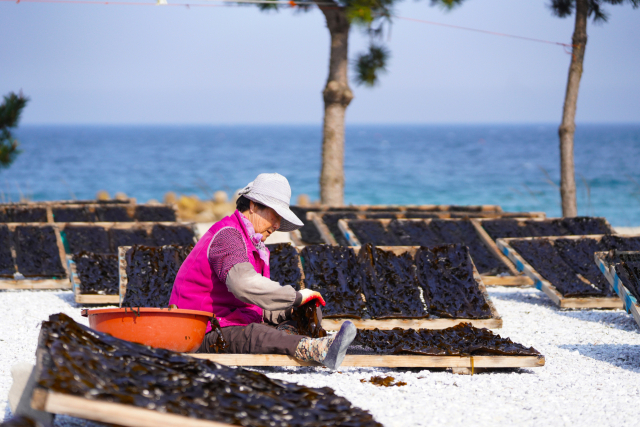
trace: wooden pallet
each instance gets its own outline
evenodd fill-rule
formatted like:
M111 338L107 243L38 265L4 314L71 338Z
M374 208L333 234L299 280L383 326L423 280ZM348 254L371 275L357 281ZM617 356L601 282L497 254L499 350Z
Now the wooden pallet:
M37 410L60 415L65 415L112 425L131 427L231 427L231 425L219 422L196 419L181 415L164 413L135 406L94 400L51 391L41 388L36 388L32 394L31 407Z
M414 368L511 368L540 367L545 365L545 359L543 355L535 356L434 356L412 355L346 355L340 367L365 367ZM303 362L291 356L272 354L201 354L189 354L197 358L204 359L231 366L321 366L314 362Z
M594 255L594 259L600 270L603 274L614 290L619 296L623 303L625 310L632 315L637 324L640 326L640 306L637 300L624 285L617 274L614 265L609 265L605 258L608 252L596 252Z
M615 297L608 298L602 297L577 297L567 298L562 295L553 284L546 280L519 254L510 246L509 242L513 240L524 240L547 239L551 240L566 239L578 239L585 238L600 239L605 235L584 235L582 236L562 236L519 238L513 238L497 239L496 243L503 253L513 261L517 269L525 274L533 280L536 289L543 291L555 304L562 308L590 309L591 308L616 309L623 308L623 303L619 298ZM583 278L585 282L589 281Z
M409 319L400 318L382 319L362 319L340 318L329 318L323 317L322 322L322 327L326 330L339 330L341 325L347 320L352 322L358 329L384 329L388 330L398 327L406 329L443 329L457 325L461 323L470 323L477 327L482 328L497 329L503 327L503 321L497 311L486 290L483 280L472 261L474 277L491 310L492 316L488 319L441 318L431 318ZM378 246L379 249L391 252L398 255L408 252L413 256L420 247L414 246ZM301 273L301 288L304 288L304 271L300 263ZM362 247L352 247L357 256ZM299 254L303 248L298 248ZM365 295L361 295L363 299Z
M501 261L509 270L511 276L494 276L484 275L482 276L484 284L488 286L529 286L533 285L533 281L518 271L513 264L498 248L495 243L475 219L469 219L478 235L489 251L493 255ZM350 220L340 219L338 222L338 226L351 246L361 246L361 244L352 230L349 225ZM388 219L377 219L386 229L392 220ZM403 219L402 221L421 221L428 223L432 219L415 219ZM449 219L453 221L459 221L462 219Z
M119 300L119 295L83 294L81 294L81 282L77 273L76 264L73 260L71 255L67 255L68 269L70 273L70 277L75 298L75 302L79 304L86 304L105 305L118 304Z
M18 279L0 278L0 290L67 290L72 288L68 266L66 262L66 258L63 243L60 234L60 230L55 224L43 223L4 223L12 233L18 226L41 227L53 227L56 238L56 241L62 266L65 270L65 277L61 278L31 277ZM15 264L16 256L16 252L12 243L11 248L11 252ZM15 265L17 271L17 265Z

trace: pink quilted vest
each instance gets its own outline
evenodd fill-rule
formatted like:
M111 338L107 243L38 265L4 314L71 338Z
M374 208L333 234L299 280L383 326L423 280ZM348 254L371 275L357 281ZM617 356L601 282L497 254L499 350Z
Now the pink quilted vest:
M214 313L219 320L221 327L232 326L243 326L253 323L261 323L263 318L263 310L258 306L242 302L229 292L225 283L220 280L212 270L208 258L209 248L212 240L218 231L226 227L232 227L240 231L243 237L249 261L257 272L270 279L269 265L261 260L258 252L251 240L240 216L240 212L236 210L233 215L224 218L212 226L199 241L183 263L176 277L173 287L169 304L175 304L181 309L189 309L205 311ZM210 323L207 327L207 333L212 329Z

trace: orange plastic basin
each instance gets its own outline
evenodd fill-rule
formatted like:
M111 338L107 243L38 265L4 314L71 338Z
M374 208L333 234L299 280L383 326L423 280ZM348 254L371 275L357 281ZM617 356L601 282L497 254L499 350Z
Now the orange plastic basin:
M207 312L194 310L159 308L116 308L114 309L101 309L83 310L82 315L89 318L89 324L92 329L110 334L115 337L128 341L179 352L195 352L200 346L203 341L207 324L213 314Z

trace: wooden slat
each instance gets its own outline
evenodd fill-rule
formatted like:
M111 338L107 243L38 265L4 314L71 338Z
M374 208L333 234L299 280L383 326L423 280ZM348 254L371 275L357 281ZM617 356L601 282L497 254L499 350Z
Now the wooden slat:
M638 325L640 326L640 306L637 300L625 286L618 276L614 266L607 263L605 259L606 252L596 252L594 256L596 263L601 271L609 282L622 301L626 311L631 314Z
M361 244L354 232L351 229L347 221L341 218L338 222L338 226L341 231L349 244L349 245L354 246L361 246Z
M55 414L70 416L108 424L114 424L119 426L136 427L228 427L231 425L212 421L195 419L185 416L165 413L123 404L99 401L53 392L37 387L33 392L31 405L35 409Z
M17 280L9 279L0 279L0 290L68 290L72 289L72 285L68 278L62 279L44 279L40 280L32 279Z
M476 231L478 235L489 251L505 265L509 270L512 275L517 277L519 273L513 264L499 249L492 238L488 234L477 220L471 218L470 221Z
M605 308L616 309L623 308L622 301L618 298L604 298L598 297L590 298L580 297L564 298L553 284L546 280L519 254L509 245L509 241L514 240L523 240L544 239L555 240L565 238L577 239L584 238L600 238L604 235L589 235L587 236L564 236L533 238L525 238L497 239L496 243L503 253L513 261L517 269L532 279L536 288L542 291L557 305L562 308L578 308L582 309L595 308Z
M530 278L521 274L515 276L488 276L484 275L482 276L483 282L486 286L534 286L534 281Z
M471 367L471 358L475 368L499 368L540 367L545 365L545 356L432 356L409 355L346 355L340 367L414 367L437 368ZM264 354L189 354L194 357L232 366L318 366L318 364L307 362L302 362L288 355Z
M315 224L322 238L325 242L327 244L333 245L337 245L337 242L327 226L324 222L320 216L313 212L307 213L307 218L311 220Z

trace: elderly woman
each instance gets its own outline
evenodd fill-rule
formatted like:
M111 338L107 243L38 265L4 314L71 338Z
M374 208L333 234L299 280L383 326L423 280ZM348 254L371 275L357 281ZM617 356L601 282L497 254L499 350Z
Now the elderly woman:
M230 353L285 354L293 356L303 361L315 361L333 369L339 367L346 353L347 348L356 336L356 327L350 322L345 322L338 333L331 337L313 339L296 334L291 326L291 314L296 307L311 301L324 305L324 301L320 293L306 289L297 292L293 287L270 280L269 263L269 252L264 243L267 237L277 230L290 232L304 225L289 208L291 190L287 179L281 175L274 173L260 175L240 192L233 215L224 218L212 226L196 245L179 270L173 287L170 304L182 309L191 309L213 312L219 320L223 337L228 344ZM212 352L219 335L208 324L204 342L198 352Z

